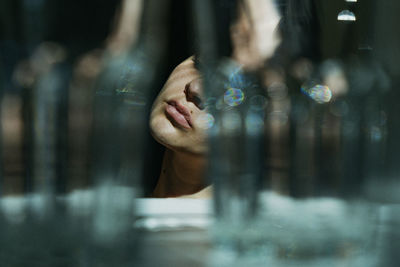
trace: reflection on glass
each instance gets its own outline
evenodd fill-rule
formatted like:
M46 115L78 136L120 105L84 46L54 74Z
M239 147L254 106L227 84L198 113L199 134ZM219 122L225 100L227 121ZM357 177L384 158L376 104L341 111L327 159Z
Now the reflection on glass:
M356 17L354 13L348 10L344 10L342 11L338 14L337 19L339 21L356 21Z
M323 82L330 90L333 98L337 98L344 95L348 93L348 83L343 66L339 62L332 60L327 60L322 63L320 70Z
M209 113L205 113L207 114L202 114L200 118L199 119L199 123L200 127L201 127L207 130L208 129L210 129L214 124L215 120L213 116Z
M398 56L385 35L397 38L391 23L398 17L395 13L399 0L373 6L381 12L373 17L364 9L371 1L344 0L338 7L335 1L303 1L243 0L239 1L199 0L194 2L196 9L187 16L195 19L200 53L184 55L166 79L156 71L163 68L159 63L164 46L160 40L166 31L164 23L160 23L161 13L169 10L165 1L146 1L142 6L154 15L144 19L149 25L139 28L142 7L139 1L126 0L121 7L117 30L106 42L106 50L97 49L76 57L70 55L71 49L52 42L41 42L33 26L26 29L30 42L13 65L7 62L14 54L1 53L0 83L1 117L0 211L1 257L7 256L8 251L21 251L20 240L38 259L48 252L75 257L76 261L66 266L98 266L104 257L112 262L106 266L134 264L131 255L139 247L154 258L165 250L152 250L147 241L142 243L132 225L165 237L159 230L183 227L185 217L138 218L132 212L135 197L140 193L139 179L144 177L144 154L151 150L147 144L147 123L163 154L158 166L155 154L150 153L148 169L156 169L149 197L210 197L210 181L214 187L215 222L211 230L216 246L211 265L219 266L379 266L377 253L384 255L384 262L397 262L399 217L397 207L387 203L399 203L399 105ZM22 1L27 25L49 1ZM31 192L30 196L22 199L4 194ZM174 212L181 212L179 199L159 203L174 203ZM204 221L190 217L190 224L205 227ZM172 210L163 204L156 207L165 214ZM7 29L12 16L1 16ZM137 37L138 28L152 34ZM6 78L10 72L16 87ZM154 88L155 101L148 97ZM168 247L175 248L176 242L166 243ZM11 5L3 1L0 10ZM62 195L76 188L88 188Z
M301 88L302 92L307 95L315 101L320 104L329 102L330 101L332 97L332 93L329 87L325 85L318 84L310 86L304 84Z
M232 107L240 105L243 101L245 97L245 96L242 90L237 88L230 88L225 92L224 97L224 101L227 105Z

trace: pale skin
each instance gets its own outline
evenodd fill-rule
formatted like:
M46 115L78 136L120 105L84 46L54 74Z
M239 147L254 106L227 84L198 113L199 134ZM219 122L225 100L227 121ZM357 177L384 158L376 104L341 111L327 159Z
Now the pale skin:
M205 155L207 151L205 126L201 119L207 112L199 107L199 102L203 96L201 78L197 69L195 68L193 58L190 57L175 68L154 103L150 119L150 125L153 137L166 147L162 165L162 170L156 187L153 193L153 197L175 197L197 193L207 186L204 180L204 171L206 167L206 160ZM190 128L185 125L181 125L168 115L166 109L171 101L173 101L184 107L190 115Z

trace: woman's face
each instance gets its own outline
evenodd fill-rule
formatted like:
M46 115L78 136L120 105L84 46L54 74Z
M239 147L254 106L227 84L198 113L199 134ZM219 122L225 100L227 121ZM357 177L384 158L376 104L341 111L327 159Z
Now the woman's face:
M154 103L152 109L150 120L150 125L152 134L157 141L172 150L188 152L196 154L203 154L207 151L206 140L206 130L213 118L202 108L203 89L200 75L194 64L193 57L190 57L175 68ZM239 8L239 16L237 21L231 29L231 34L233 46L233 57L236 61L244 66L255 67L262 65L265 60L272 54L278 44L280 39L275 30L279 22L280 17L273 3L273 0L244 0L248 12L244 12L244 8Z
M150 126L153 137L161 144L174 151L187 152L195 154L203 154L207 151L206 138L206 132L208 124L207 119L209 115L205 111L202 106L203 102L203 94L202 81L199 72L195 67L193 57L190 57L177 66L173 71L153 104L150 119Z

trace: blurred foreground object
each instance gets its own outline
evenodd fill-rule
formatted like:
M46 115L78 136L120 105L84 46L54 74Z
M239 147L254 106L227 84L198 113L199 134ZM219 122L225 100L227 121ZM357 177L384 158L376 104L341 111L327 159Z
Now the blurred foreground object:
M0 222L1 228L0 261L6 266L133 266L136 260L139 235L132 225L135 219L134 200L141 192L142 158L145 140L146 119L155 79L155 73L164 53L167 1L160 4L155 1L124 1L115 33L108 41L108 46L103 51L98 47L83 55L79 54L87 44L68 39L64 44L46 41L46 17L59 8L44 1L22 1L20 7L26 20L36 16L40 17L36 33L31 24L26 25L27 53L26 59L20 61L12 70L14 82L23 89L11 96L7 89L4 77L9 69L1 61L2 94L4 102L1 137L3 158L12 161L8 153L23 150L23 156L14 153L14 161L22 166L18 177L9 177L13 172L10 165L6 166L7 174L2 169L1 178ZM126 40L121 40L121 32L130 31ZM101 12L92 6L93 12ZM11 179L21 179L19 183Z
M226 60L227 53L220 48L239 45L250 49L252 40L242 33L235 35L232 41L220 38L222 34L216 30L224 23L227 33L229 28L216 11L219 5L230 5L226 2L196 1L200 16L196 19L199 38L206 41L200 42L200 54L206 54L203 59L208 108L215 121L209 130L210 156L209 178L215 183L215 200L216 222L213 229L216 251L213 265L218 266L235 266L268 264L272 266L329 266L338 265L361 266L394 266L397 257L391 252L398 246L389 239L386 231L394 231L398 223L395 206L388 203L398 203L400 188L397 166L391 165L399 159L398 150L392 147L399 141L396 115L399 73L394 63L399 60L398 37L384 21L397 25L397 17L386 10L398 5L393 1L378 4L373 1L306 1L302 2L290 1L279 2L282 19L279 25L280 43L273 56L268 59L265 65L246 65L247 61ZM247 32L256 31L257 25L248 25ZM388 59L388 52L395 56ZM375 235L382 230L379 238ZM252 14L250 7L247 14Z

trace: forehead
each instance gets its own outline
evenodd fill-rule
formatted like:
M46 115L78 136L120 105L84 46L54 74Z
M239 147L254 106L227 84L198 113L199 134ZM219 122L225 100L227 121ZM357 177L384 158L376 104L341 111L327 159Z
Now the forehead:
M182 83L186 83L190 81L199 77L200 76L200 72L196 69L193 57L190 57L184 61L177 66L172 72L167 81L165 85L164 90L169 89L169 90L173 88L181 88Z
M198 69L196 67L195 61L195 57L193 56L191 56L179 64L173 71L171 75L172 76L188 76L199 75Z

